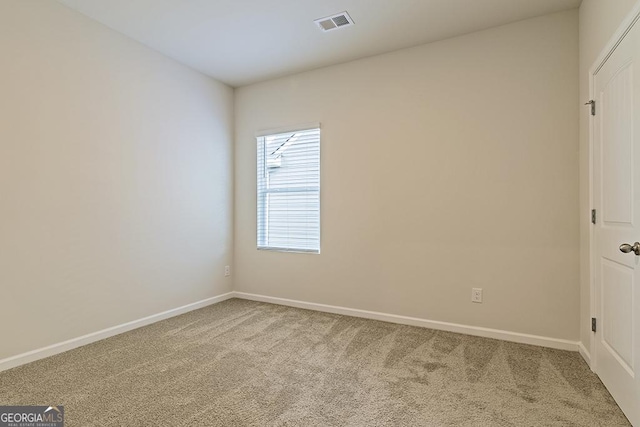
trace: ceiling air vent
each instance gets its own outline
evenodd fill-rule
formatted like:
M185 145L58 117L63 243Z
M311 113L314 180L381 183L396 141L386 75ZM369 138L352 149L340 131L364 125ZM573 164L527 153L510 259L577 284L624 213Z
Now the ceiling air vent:
M355 23L346 11L341 13L327 17L321 18L314 21L324 32L328 31L343 27L349 26Z

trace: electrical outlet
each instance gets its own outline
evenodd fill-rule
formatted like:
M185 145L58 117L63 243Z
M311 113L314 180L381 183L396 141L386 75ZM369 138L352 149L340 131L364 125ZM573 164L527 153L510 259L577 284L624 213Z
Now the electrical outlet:
M224 269L224 273L225 277L230 276L231 274L230 267L228 264Z
M482 303L482 292L483 292L482 288L472 288L472 302L478 303Z

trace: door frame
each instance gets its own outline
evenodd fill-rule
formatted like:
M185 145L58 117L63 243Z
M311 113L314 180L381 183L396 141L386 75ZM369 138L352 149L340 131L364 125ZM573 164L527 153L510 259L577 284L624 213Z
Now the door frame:
M592 65L589 70L589 100L595 99L595 76L635 24L640 26L640 0L639 0L625 17L618 28ZM594 228L589 216L589 276L590 298L590 317L600 318L600 314L596 303L595 256ZM589 115L589 200L590 209L594 209L594 116ZM592 332L590 342L589 354L582 354L589 363L591 370L597 373L597 359L595 334ZM581 344L581 353L587 349ZM599 220L601 220L601 212L598 212ZM598 105L596 105L596 115L598 112Z

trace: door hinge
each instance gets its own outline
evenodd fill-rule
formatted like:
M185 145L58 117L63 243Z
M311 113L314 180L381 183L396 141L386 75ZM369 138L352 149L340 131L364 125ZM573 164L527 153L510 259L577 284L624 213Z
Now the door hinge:
M591 115L594 116L596 115L596 101L594 100L590 100L589 102L585 103L585 105L589 105L591 106L590 111L591 109Z
M597 218L597 216L596 209L592 209L591 212L591 220L592 224L596 224Z
M592 332L596 332L597 328L597 321L595 317L591 319L591 328Z

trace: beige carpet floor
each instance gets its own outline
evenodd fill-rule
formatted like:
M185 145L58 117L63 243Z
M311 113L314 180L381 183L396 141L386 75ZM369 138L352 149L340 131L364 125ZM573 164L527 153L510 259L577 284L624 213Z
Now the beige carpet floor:
M562 351L255 302L233 299L5 372L0 373L0 404L64 404L67 426L467 426L624 426L629 424L605 388L577 353Z

